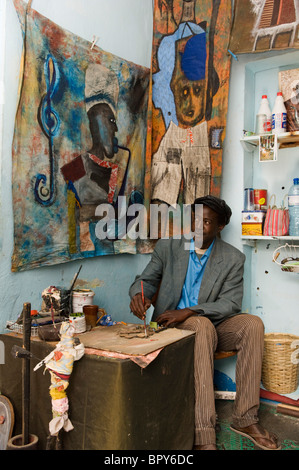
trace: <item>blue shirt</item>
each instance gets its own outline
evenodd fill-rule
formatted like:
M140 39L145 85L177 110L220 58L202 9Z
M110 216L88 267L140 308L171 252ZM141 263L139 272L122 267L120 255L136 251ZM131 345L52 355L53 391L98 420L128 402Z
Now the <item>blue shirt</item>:
M180 300L178 304L177 309L188 308L192 306L198 305L199 292L205 268L213 246L214 245L214 241L199 260L195 250L193 238L190 244L190 250L188 266L187 272Z

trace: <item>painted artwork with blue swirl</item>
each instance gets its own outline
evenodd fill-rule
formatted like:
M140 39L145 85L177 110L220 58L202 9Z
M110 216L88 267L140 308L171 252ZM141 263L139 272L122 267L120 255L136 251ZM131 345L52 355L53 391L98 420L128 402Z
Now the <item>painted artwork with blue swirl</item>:
M59 71L57 61L49 54L44 65L44 70L46 85L46 92L41 101L38 111L38 121L42 130L48 139L49 143L49 171L48 176L43 174L37 174L34 191L36 200L41 204L46 206L50 205L54 202L55 192L55 162L54 139L59 132L60 126L60 119L52 104L52 99L56 89L59 84Z
M13 0L19 18L24 40L23 63L12 150L13 169L12 182L14 224L14 250L12 258L12 271L18 271L85 258L123 253L136 254L144 249L137 241L127 236L129 217L125 225L116 223L123 209L118 201L123 197L127 208L136 201L142 205L149 190L145 176L148 172L145 155L146 149L147 113L150 70L120 58L63 29L31 8L22 0ZM96 213L96 208L103 203L114 209L114 216L107 226L107 233L113 233L106 240L98 237L98 224L101 219Z

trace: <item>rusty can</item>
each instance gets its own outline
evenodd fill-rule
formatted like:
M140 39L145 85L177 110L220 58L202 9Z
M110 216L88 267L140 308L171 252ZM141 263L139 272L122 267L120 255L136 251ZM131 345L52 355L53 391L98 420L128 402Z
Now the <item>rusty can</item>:
M267 208L267 190L265 189L255 189L254 192L254 206L255 210L262 210Z

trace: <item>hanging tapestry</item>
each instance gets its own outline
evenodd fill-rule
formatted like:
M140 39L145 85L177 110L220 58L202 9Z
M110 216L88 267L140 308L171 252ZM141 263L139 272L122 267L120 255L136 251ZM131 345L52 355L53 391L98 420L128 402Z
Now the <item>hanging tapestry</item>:
M284 102L286 109L287 118L286 131L289 132L299 131L299 68L284 70L278 72L279 84L279 90L281 90Z
M134 217L123 217L131 204L144 202L144 186L148 96L150 72L148 68L137 65L104 51L95 45L63 29L31 8L31 1L28 5L22 0L13 0L20 20L24 39L23 64L18 108L16 116L12 155L13 167L14 252L12 259L12 270L16 271L101 255L139 252L137 241L128 236L128 224L134 222Z
M155 0L154 9L154 25L152 67L152 101L149 107L149 134L147 142L147 161L151 168L151 202L164 203L171 205L193 203L195 198L211 193L219 197L221 184L222 164L222 146L225 135L225 130L229 87L230 59L227 49L229 39L231 15L231 0Z
M229 48L234 54L243 53L262 52L274 49L275 50L291 48L297 48L299 45L298 33L299 19L299 0L235 0L234 11L234 18Z

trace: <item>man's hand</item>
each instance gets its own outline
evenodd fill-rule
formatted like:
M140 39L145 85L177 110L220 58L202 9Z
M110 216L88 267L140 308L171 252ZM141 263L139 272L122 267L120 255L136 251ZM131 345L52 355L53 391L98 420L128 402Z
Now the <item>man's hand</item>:
M130 304L130 308L133 314L139 318L139 319L144 320L145 315L146 311L151 305L151 300L146 297L144 297L144 305L142 299L142 294L138 292L131 300Z
M189 317L193 315L194 315L194 311L190 309L186 308L179 310L168 310L161 314L156 318L157 323L167 327L172 324L177 323L183 322L184 321Z

